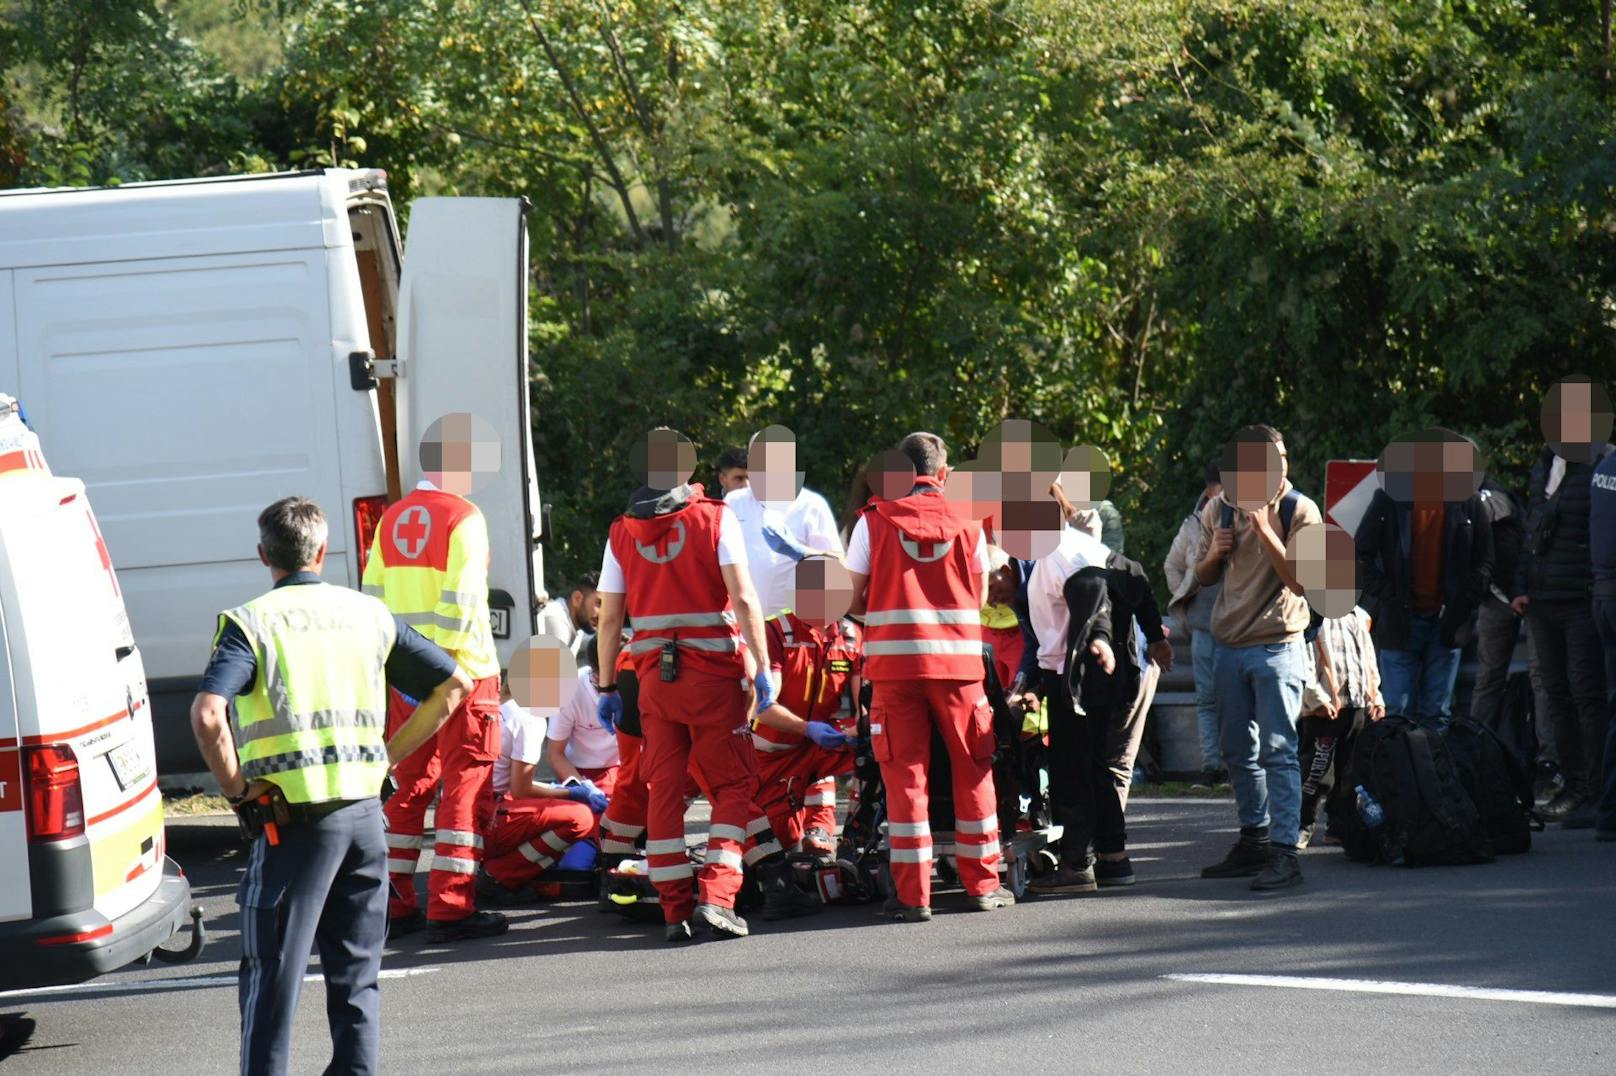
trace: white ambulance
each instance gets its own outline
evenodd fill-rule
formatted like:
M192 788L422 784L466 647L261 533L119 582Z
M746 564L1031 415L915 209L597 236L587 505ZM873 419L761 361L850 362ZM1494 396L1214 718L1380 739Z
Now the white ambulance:
M83 981L147 956L174 934L191 914L190 883L165 852L162 801L157 785L152 722L140 652L131 636L120 587L81 481L53 476L13 400L0 394L0 990ZM201 947L199 922L190 955Z
M322 504L332 524L325 577L356 588L382 510L419 479L418 445L428 426L446 412L469 411L490 423L502 438L500 478L472 496L488 520L491 541L490 602L497 647L504 659L534 632L543 592L539 498L530 440L525 203L513 198L424 198L412 203L406 252L381 171L329 170L102 188L0 192L0 388L24 400L54 468L81 477L96 505L151 684L160 770L167 777L202 772L187 714L207 659L218 613L265 591L269 580L255 554L257 513L278 498L298 493Z

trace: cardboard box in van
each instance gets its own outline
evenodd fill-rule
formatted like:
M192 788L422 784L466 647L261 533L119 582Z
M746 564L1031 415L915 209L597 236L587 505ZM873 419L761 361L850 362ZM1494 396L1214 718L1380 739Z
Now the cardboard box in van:
M319 502L332 520L327 580L356 587L380 513L420 478L417 444L429 425L446 412L469 411L488 421L502 437L501 478L473 496L489 521L491 609L502 661L533 633L543 598L539 498L531 445L527 355L527 241L520 199L428 198L413 203L407 245L402 243L382 172L328 171L70 190L0 192L0 388L23 399L54 468L81 478L95 504L153 692L159 768L165 775L203 771L188 725L188 708L207 658L217 614L264 589L256 554L256 514L279 497L300 493Z

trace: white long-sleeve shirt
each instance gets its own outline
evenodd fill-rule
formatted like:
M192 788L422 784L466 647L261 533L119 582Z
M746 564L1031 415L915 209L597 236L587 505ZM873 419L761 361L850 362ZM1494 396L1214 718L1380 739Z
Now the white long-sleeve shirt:
M1084 567L1104 567L1110 552L1096 537L1067 526L1056 549L1036 563L1028 582L1028 603L1032 626L1038 640L1038 661L1040 668L1059 673L1065 657L1070 616L1063 590L1066 580Z

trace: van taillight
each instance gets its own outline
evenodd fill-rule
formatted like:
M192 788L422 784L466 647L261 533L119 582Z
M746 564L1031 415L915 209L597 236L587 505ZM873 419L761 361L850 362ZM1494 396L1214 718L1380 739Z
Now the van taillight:
M353 503L353 510L355 530L358 546L358 562L361 579L363 574L376 530L388 505L385 494L368 497L356 498Z
M29 840L34 843L63 840L83 835L85 820L79 765L72 748L66 745L45 745L25 748L26 761L25 766L29 811L28 824Z

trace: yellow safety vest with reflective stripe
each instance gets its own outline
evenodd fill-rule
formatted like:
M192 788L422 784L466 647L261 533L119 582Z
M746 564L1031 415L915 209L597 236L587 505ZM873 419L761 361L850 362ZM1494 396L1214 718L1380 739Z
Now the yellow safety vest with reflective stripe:
M499 663L490 625L488 594L489 540L485 518L470 500L436 489L417 489L389 507L377 527L362 578L363 593L378 598L409 626L451 654L468 676L476 680L498 675Z
M393 617L381 602L348 589L323 583L283 586L221 615L221 632L226 619L238 626L252 647L258 666L252 691L236 699L233 731L242 773L247 780L264 779L278 785L290 803L314 803L377 796L387 770L385 662L397 635Z

